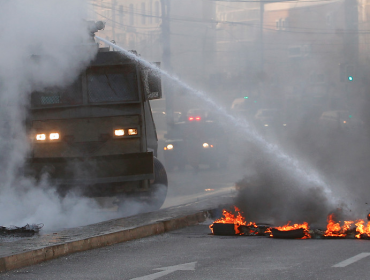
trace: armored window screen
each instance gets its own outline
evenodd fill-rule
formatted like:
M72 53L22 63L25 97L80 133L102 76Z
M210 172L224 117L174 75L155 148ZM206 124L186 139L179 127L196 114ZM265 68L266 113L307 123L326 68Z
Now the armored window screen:
M87 72L87 84L89 100L90 103L122 102L139 101L138 89L138 85L135 65L122 65L118 66L90 67Z
M77 80L70 85L66 87L49 87L42 91L36 91L31 93L31 105L35 108L39 107L62 106L69 106L78 105L82 104L82 86L81 79L80 76Z

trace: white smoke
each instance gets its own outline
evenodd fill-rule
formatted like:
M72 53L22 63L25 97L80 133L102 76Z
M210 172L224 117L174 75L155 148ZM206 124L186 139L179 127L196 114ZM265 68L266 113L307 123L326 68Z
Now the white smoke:
M35 89L39 90L47 86L56 85L62 86L72 82L78 74L95 55L95 49L85 47L90 38L85 21L87 9L86 2L82 0L11 0L0 2L0 30L1 34L0 47L0 197L0 225L5 226L13 225L22 226L28 223L44 223L46 228L65 227L75 226L103 220L103 214L91 211L96 208L96 204L87 199L70 195L61 200L56 193L54 188L48 184L46 180L36 184L35 180L23 176L22 168L30 150L29 139L24 125L27 115L26 110L29 100L29 94ZM36 60L31 57L40 54L40 59Z

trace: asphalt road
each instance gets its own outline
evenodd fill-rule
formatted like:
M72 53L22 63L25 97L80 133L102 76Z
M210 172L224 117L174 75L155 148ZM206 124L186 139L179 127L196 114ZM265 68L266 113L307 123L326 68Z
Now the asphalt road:
M235 187L235 183L243 178L249 171L243 164L244 156L231 155L229 161L227 168L221 168L213 169L206 165L201 165L200 168L197 172L189 166L186 166L185 170L181 171L175 169L171 172L167 172L169 183L168 191L166 200L162 208L174 206L194 201L208 195L212 195L218 192L228 193Z
M282 240L263 237L249 237L241 236L237 237L215 236L211 235L207 224L191 227L161 235L76 254L37 265L6 273L0 275L0 279L32 279L134 279L138 280L161 279L298 279L369 279L368 266L370 262L370 241L362 240Z

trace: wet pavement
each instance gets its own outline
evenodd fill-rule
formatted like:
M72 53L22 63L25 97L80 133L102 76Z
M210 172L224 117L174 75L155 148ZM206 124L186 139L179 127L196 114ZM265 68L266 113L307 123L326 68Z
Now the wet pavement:
M125 230L131 229L150 224L192 214L199 211L217 208L220 204L231 203L234 195L228 188L223 192L221 191L203 198L200 197L197 201L160 210L156 212L146 213L128 217L106 221L90 225L62 230L57 232L41 232L31 237L23 238L10 237L4 239L0 239L0 258L25 252L39 249L47 247L90 238L96 236L100 236Z

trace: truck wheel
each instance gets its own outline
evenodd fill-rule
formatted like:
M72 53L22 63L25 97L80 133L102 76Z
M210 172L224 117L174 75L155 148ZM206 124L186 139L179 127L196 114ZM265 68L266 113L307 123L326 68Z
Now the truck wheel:
M150 185L150 190L143 196L139 196L141 195L137 193L118 195L118 212L125 216L135 215L141 213L155 211L159 209L163 204L166 198L167 193L168 183L166 171L164 167L160 161L156 158L154 158L154 174L155 178Z
M156 158L154 158L154 175L155 177L154 182L151 183L150 188L150 198L148 203L151 211L158 210L163 204L166 198L168 186L168 183L166 171L164 167L160 161Z

